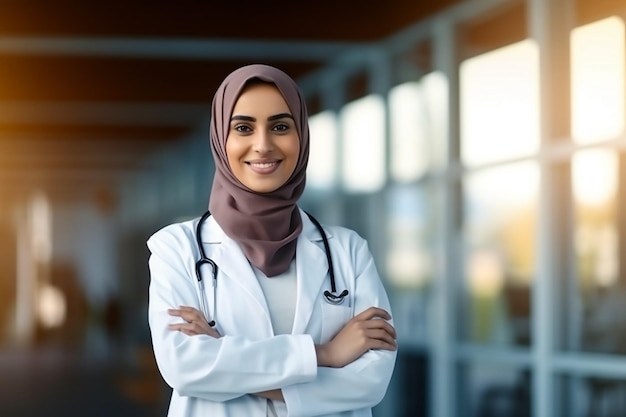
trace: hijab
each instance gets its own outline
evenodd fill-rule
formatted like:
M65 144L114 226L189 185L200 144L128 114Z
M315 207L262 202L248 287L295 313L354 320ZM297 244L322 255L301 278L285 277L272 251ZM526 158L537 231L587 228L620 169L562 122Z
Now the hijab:
M280 69L266 65L254 64L239 68L228 75L218 88L213 99L210 126L210 141L216 169L209 201L209 209L217 222L228 236L239 244L250 263L269 277L285 272L295 256L297 238L302 230L302 222L297 203L304 190L309 151L309 136L308 117L305 102L295 81ZM258 80L270 83L277 87L285 100L294 118L300 141L300 149L299 158L293 173L286 183L274 191L266 193L258 193L243 185L235 176L230 167L226 153L226 140L229 132L231 116L237 100L247 83L252 80Z

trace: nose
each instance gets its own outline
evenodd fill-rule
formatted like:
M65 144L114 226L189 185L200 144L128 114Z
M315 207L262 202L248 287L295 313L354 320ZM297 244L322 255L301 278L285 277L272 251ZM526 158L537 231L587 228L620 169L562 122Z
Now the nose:
M271 134L264 130L262 130L257 133L254 143L253 147L254 151L263 154L268 153L273 151L274 147Z

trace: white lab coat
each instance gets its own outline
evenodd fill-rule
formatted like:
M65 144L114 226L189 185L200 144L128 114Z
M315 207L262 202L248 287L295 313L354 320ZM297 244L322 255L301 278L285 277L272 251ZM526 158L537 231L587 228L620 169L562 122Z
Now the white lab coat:
M371 350L344 368L317 367L314 345L329 341L350 318L371 306L378 306L391 312L389 302L365 240L349 229L325 226L333 259L338 293L348 288L349 295L342 305L331 305L324 300L323 291L331 289L327 261L320 234L302 210L303 229L297 241L296 257L297 289L296 309L292 333L287 335L274 335L265 298L254 272L237 243L228 237L212 217L207 218L202 230L203 243L207 256L215 261L219 269L214 307L210 267L203 271L209 309L215 308L216 328L223 337L218 339L205 335L190 336L168 329L168 324L182 320L168 315L167 309L187 305L200 309L199 292L195 272L195 263L199 256L195 234L198 219L168 226L155 233L147 242L151 254L149 262L151 276L148 316L156 362L164 379L173 389L169 412L169 417L266 417L267 400L248 394L281 387L289 417L306 416L371 417L371 408L382 400L389 383L395 362L396 351Z

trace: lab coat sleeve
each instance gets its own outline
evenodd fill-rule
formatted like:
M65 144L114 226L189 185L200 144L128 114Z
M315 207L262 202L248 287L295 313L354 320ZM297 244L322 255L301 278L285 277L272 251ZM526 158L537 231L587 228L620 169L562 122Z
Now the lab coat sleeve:
M169 330L168 325L181 320L166 313L168 309L185 305L200 308L195 286L195 274L191 277L183 259L191 253L188 240L173 233L162 232L147 242L151 252L149 263L151 278L149 290L148 318L156 362L164 380L181 395L222 402L247 394L276 388L281 386L304 382L314 379L317 371L315 351L312 338L308 335L282 335L259 340L250 340L244 337L225 335L219 339L204 335L188 336L180 332Z
M315 416L373 407L383 399L390 381L395 363L396 351L378 350L370 350L353 362L342 368L319 367L317 377L314 381L287 386L282 389L289 417L298 417ZM372 306L377 306L391 312L388 297L380 279L366 242L359 238L360 243L351 256L355 256L356 292L354 298L356 314Z

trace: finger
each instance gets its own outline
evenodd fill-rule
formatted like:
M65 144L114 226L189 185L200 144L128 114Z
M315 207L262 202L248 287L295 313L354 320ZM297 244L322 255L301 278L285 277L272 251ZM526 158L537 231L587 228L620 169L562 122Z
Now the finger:
M180 317L189 322L200 320L204 318L202 313L196 309L192 307L181 306L181 308L177 309L169 309L168 312L169 315Z
M372 319L373 320L368 320L363 323L364 328L369 329L374 329L378 328L383 329L395 339L397 336L395 328L390 324L384 320Z
M379 317L387 320L392 319L390 315L386 310L376 307L370 307L362 312L355 316L356 319L363 320L369 320L375 317Z
M383 340L377 339L372 339L370 349L377 350L386 350L393 351L397 350L397 345L388 343L388 342Z
M177 317L181 317L185 318L186 317L190 317L194 316L194 313L188 310L178 309L168 309L167 311L169 315L175 316Z
M190 335L195 335L204 334L215 338L219 338L222 336L216 330L208 326L200 325L196 323L175 323L167 325L169 330L175 331L179 331L185 334Z
M175 331L181 331L185 329L185 326L188 324L179 323L175 323L177 324L170 324L168 325L168 329Z
M385 330L381 329L374 329L368 331L367 334L368 339L372 340L376 340L385 342L385 343L393 346L397 346L396 340L388 333Z

